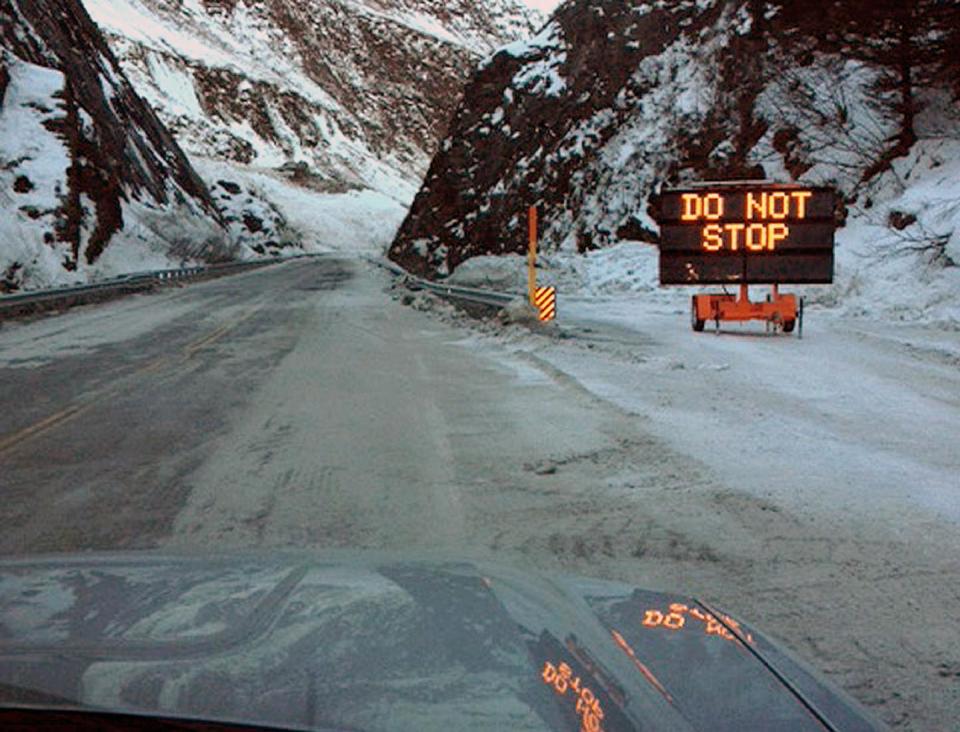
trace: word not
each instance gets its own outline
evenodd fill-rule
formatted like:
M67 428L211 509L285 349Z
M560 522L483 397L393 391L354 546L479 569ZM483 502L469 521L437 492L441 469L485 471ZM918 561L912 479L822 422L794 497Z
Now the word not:
M746 220L756 219L781 221L791 217L802 220L806 217L806 202L813 194L809 191L778 192L746 193L742 218ZM713 193L702 195L694 193L683 193L681 197L683 210L681 216L681 221L689 222L702 219L717 221L725 216L726 200L721 194Z
M688 616L704 623L706 635L714 635L732 641L737 640L738 636L750 643L754 642L751 634L742 632L737 621L726 615L722 615L722 622L709 613L705 613L698 608L679 603L674 603L669 606L669 611L665 613L658 610L652 609L645 611L642 626L649 628L662 627L673 631L677 631L685 627ZM733 628L738 635L733 634L729 628Z
M594 693L589 688L582 686L580 677L572 678L572 669L568 664L561 662L558 666L546 661L541 676L543 681L562 697L569 691L573 692L573 697L576 701L576 712L581 718L581 732L602 732L601 724L604 717L599 701Z

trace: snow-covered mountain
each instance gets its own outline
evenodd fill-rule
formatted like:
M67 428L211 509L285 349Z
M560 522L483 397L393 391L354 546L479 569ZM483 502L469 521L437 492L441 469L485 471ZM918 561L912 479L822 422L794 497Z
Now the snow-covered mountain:
M834 185L846 196L849 216L840 237L838 286L821 292L832 299L863 291L879 270L891 269L882 286L895 283L905 267L916 273L908 297L957 299L960 287L960 211L960 114L957 53L960 22L957 2L889 4L878 10L864 2L799 4L779 1L713 0L646 3L605 0L567 0L534 39L508 45L486 60L471 83L407 218L391 248L391 257L410 269L436 278L476 255L523 252L527 205L539 205L545 249L584 253L625 240L655 242L657 228L648 210L651 195L662 185L705 179L771 178ZM908 261L890 269L889 259Z
M78 0L0 0L0 291L59 285L137 269L176 264L185 260L215 260L233 257L237 252L212 197L173 138L129 84L112 53Z
M51 286L194 259L209 260L278 252L305 237L307 247L335 241L347 247L387 244L399 224L472 69L483 56L502 43L530 34L543 18L515 0L441 2L435 0L69 0L0 0L0 102L0 208L0 291Z
M136 89L151 103L191 157L202 157L265 169L284 167L298 181L324 193L373 188L406 203L412 198L475 63L498 46L532 34L543 18L516 0L176 0L83 0L90 13L103 29Z

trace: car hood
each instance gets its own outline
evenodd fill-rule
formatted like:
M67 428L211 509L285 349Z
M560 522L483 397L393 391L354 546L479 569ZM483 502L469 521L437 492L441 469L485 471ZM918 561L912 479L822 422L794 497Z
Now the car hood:
M203 557L147 554L54 557L0 561L0 704L65 705L311 729L390 730L746 730L878 729L859 707L750 626L694 599L592 579L534 574L487 562L405 558L347 552L310 555L284 553Z

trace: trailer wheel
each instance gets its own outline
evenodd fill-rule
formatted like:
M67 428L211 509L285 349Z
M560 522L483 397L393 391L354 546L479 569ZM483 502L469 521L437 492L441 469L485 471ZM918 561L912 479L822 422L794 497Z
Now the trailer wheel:
M705 325L705 320L697 318L697 301L696 296L692 296L691 301L691 325L693 330L697 332L703 332Z
M794 319L783 320L782 327L784 333L793 333L795 326L797 320Z

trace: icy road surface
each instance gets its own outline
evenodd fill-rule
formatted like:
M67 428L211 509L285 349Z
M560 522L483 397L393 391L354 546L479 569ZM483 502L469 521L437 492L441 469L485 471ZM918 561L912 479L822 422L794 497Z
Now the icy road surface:
M776 635L892 725L915 730L957 730L960 717L960 337L957 333L841 320L811 312L804 339L768 336L756 328L723 335L692 334L685 313L662 299L561 302L561 328L537 334L404 307L386 292L387 275L362 262L327 256L0 328L0 552L10 554L107 548L358 547L495 556L521 566L566 570L698 595Z

